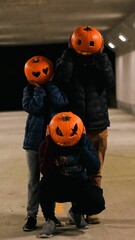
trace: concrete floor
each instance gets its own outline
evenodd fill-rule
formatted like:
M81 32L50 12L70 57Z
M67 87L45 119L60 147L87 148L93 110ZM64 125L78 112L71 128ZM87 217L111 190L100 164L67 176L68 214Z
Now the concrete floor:
M102 171L103 175L102 186L104 190L104 194L106 201L106 209L100 215L101 223L97 225L90 225L88 230L82 231L78 230L73 226L67 225L64 227L58 229L58 233L51 239L61 240L71 240L74 236L74 239L79 240L83 239L88 240L135 240L135 117L121 110L115 109L110 109L110 114L111 126L109 130L108 147L104 166ZM0 239L12 239L16 240L27 239L25 240L37 239L44 222L44 220L40 209L39 211L38 220L38 228L36 231L28 233L22 231L22 227L25 221L26 213L27 167L25 157L25 152L22 148L24 129L26 117L26 113L22 111L17 112L1 112L0 115L0 193ZM64 221L68 222L66 212L70 205L69 202L65 204L58 204L56 209L57 217Z

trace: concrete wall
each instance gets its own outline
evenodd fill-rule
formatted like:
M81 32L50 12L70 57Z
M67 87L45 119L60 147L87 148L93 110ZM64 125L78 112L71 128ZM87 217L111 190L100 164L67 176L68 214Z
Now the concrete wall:
M131 52L120 56L116 57L116 97L117 107L125 110L135 115L135 50Z

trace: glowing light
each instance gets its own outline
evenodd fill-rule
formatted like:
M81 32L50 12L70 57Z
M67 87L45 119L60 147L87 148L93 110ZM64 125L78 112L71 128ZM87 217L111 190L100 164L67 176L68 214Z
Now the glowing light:
M119 39L124 42L128 40L122 35L119 35Z
M113 43L109 42L108 45L109 47L114 48L115 48L115 45Z

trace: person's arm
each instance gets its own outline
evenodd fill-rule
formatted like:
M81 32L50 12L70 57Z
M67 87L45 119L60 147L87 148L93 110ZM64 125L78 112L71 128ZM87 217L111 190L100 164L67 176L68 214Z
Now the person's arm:
M100 52L102 53L98 53L94 55L94 64L97 71L99 75L99 80L100 78L102 82L101 82L104 87L108 88L112 88L114 86L115 82L115 78L111 62L109 59L108 55L106 53Z
M61 56L56 62L55 68L54 71L54 84L55 84L66 93L67 89L67 86L72 75L73 67L74 63L74 59L76 55L75 51L73 49L69 48L68 48L64 50Z
M88 173L94 171L99 171L100 167L100 162L98 158L98 155L96 149L93 144L87 137L84 133L81 140L81 155L82 163L86 169Z
M61 91L60 90L59 88L50 82L49 82L45 85L45 89L46 93L48 93L47 97L48 97L52 107L53 107L53 111L57 112L62 111L68 111L69 109L69 105L68 100L65 94Z
M22 106L24 110L25 111L31 114L37 115L35 114L40 114L43 109L45 98L46 94L44 89L40 86L38 86L34 87L33 85L29 84L24 88L23 92L22 105Z

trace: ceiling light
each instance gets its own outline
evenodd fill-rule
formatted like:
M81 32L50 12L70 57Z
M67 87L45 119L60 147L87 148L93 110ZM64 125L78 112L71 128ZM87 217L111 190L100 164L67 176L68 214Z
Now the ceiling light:
M115 48L115 45L113 43L109 42L108 45L109 47L114 48Z
M119 35L119 39L124 42L128 40L122 35Z

